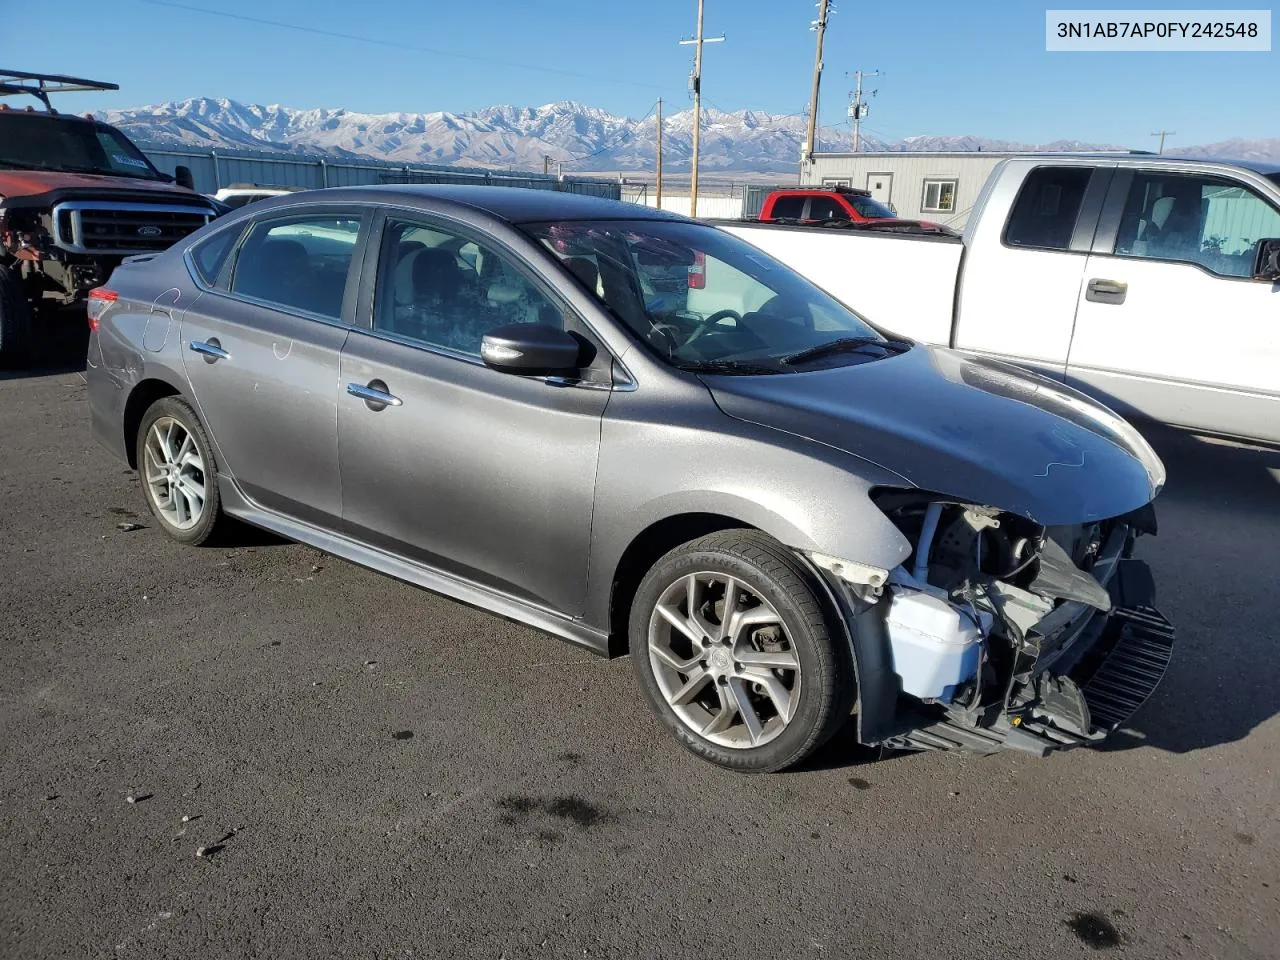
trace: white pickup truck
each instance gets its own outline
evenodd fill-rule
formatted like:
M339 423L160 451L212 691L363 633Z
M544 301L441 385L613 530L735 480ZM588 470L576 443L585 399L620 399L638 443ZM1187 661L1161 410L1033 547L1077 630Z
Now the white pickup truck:
M718 225L761 248L880 325L911 338L1016 362L1070 383L1126 414L1197 430L1280 443L1280 165L1183 160L1149 155L1043 155L1006 160L991 173L961 237L879 233L875 230L720 221Z

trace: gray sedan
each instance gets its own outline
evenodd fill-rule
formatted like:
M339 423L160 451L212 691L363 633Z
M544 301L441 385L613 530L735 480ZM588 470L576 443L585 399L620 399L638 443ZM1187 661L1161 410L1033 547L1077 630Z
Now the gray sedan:
M1163 466L1137 432L1107 409L1054 381L905 340L875 326L751 245L712 227L637 206L553 192L479 187L385 187L317 191L261 202L213 223L165 253L128 259L90 299L88 374L94 435L138 472L147 504L166 534L192 545L213 541L231 516L609 655L631 652L640 687L668 731L697 755L738 770L777 770L801 761L851 717L861 742L905 749L1048 750L1095 743L1139 707L1160 680L1174 633L1154 607L1152 577L1132 554L1137 536L1156 531L1151 503L1164 482Z

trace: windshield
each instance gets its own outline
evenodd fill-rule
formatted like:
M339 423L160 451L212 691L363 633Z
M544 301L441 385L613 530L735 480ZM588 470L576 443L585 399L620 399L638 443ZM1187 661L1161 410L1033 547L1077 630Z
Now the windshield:
M867 361L886 355L886 351L839 349L808 358L814 348L840 340L843 345L864 340L867 346L889 343L866 321L789 268L739 238L711 226L675 221L570 221L527 225L523 228L555 254L567 269L660 356L679 367L738 373L774 373ZM804 354L803 364L793 362Z
M867 218L895 218L896 214L887 206L879 201L867 196L853 195L847 198L859 214Z
M75 119L62 119L41 114L7 113L0 116L0 166L12 168L90 173L151 179L163 179L135 145L113 128Z

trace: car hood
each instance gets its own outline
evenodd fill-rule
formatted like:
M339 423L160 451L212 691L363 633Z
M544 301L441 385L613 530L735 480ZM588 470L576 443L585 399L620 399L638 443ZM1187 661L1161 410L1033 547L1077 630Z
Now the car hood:
M30 196L65 188L150 191L190 198L199 196L192 191L174 184L159 181L117 176L51 171L0 171L0 197Z
M1152 449L1133 427L1107 408L1063 384L997 361L969 358L954 351L917 345L901 355L817 371L785 375L703 377L719 407L728 415L835 447L900 475L910 486L1019 514L1046 525L1076 524L1120 515L1150 503L1164 483L1164 467Z

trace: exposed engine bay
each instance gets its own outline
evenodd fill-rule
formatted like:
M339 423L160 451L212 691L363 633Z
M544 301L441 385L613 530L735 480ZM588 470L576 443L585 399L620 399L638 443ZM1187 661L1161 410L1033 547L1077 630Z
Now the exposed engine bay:
M1172 647L1172 627L1153 609L1154 586L1144 563L1130 559L1136 536L1156 531L1151 506L1122 517L1067 527L1044 527L1027 518L984 507L925 497L910 491L881 491L876 503L915 547L911 557L876 586L864 586L863 596L882 615L891 663L908 706L907 730L889 739L890 745L915 749L976 749L986 753L1007 745L1043 754L1054 748L1098 742L1127 718L1156 687Z

